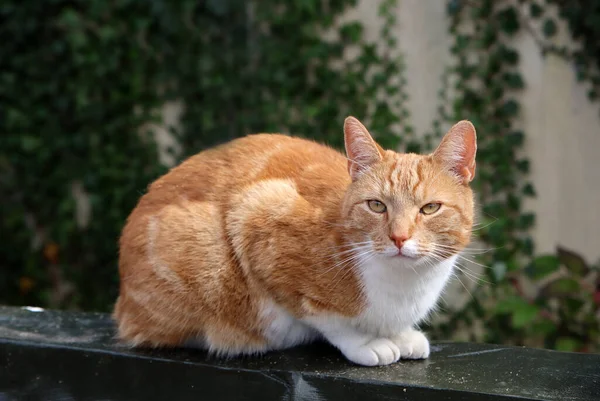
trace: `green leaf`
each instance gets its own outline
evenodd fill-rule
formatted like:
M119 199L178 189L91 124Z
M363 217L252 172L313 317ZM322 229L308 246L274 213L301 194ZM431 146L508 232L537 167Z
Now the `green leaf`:
M460 11L462 8L462 2L459 0L449 0L447 4L447 12L450 16L457 15Z
M358 22L352 22L344 25L340 28L340 34L343 40L349 41L351 43L358 43L362 36L363 30L363 26Z
M553 19L547 18L544 22L542 27L542 31L547 38L554 36L557 32L557 28L556 24Z
M528 173L530 168L530 164L529 160L523 159L517 161L517 169L523 173Z
M557 254L560 261L569 271L579 276L584 276L588 274L591 270L582 256L575 253L559 246L557 248Z
M557 271L560 267L560 263L557 257L553 255L545 255L536 257L532 262L525 270L526 274L533 279L540 279L548 275Z
M512 324L514 328L523 328L532 322L538 316L540 309L535 305L531 304L527 304L515 310L512 315Z
M560 278L549 283L541 290L541 294L546 298L555 297L561 297L578 294L580 290L580 285L578 281L571 278Z
M532 238L531 237L527 237L523 239L523 252L525 255L532 256L534 252L535 246Z
M559 337L556 342L555 349L559 351L570 352L574 352L578 350L581 346L581 341L575 338L571 337Z
M532 213L524 213L518 217L517 222L517 227L522 230L525 230L530 228L534 226L535 222L535 215Z
M230 1L228 0L207 0L206 2L206 6L207 10L217 16L223 16L227 14L229 10L230 6Z
M42 142L40 138L32 135L25 135L21 137L21 145L22 149L26 152L33 152L40 148L42 144Z
M497 18L501 28L506 34L511 35L515 34L519 29L520 25L517 13L514 7L510 7L503 10L498 13Z
M536 2L532 2L530 5L530 15L534 18L539 18L543 13L543 8Z
M531 183L527 183L527 184L523 186L522 190L522 194L526 196L532 197L536 196L536 194L535 189Z
M514 66L518 64L519 58L519 54L516 50L503 46L502 48L501 46L502 55L502 59L507 63L510 65Z
M513 295L500 300L495 307L495 312L499 314L512 314L517 310L522 308L526 308L529 303L521 297Z
M523 145L525 136L523 132L521 131L514 131L507 136L507 142L513 147L519 147Z
M512 89L523 89L525 86L524 82L520 74L516 73L505 73L503 76L503 80L506 86L507 86Z
M557 330L556 324L552 321L548 319L542 319L538 321L535 321L532 325L531 331L537 335L540 335L544 337L547 337L552 334Z
M502 107L503 114L508 117L514 117L518 114L519 110L519 105L515 100L511 99L505 102Z
M586 303L585 301L571 297L566 297L561 300L561 307L565 312L567 316L575 316L579 311ZM589 299L588 302L589 304Z

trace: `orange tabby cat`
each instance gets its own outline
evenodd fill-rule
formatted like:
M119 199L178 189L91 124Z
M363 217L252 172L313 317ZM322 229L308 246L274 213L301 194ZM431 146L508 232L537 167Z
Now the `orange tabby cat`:
M359 120L349 116L343 125L347 158L331 148L307 140L274 134L251 135L195 155L153 183L127 220L120 242L120 293L114 313L120 338L135 346L197 346L222 355L251 354L289 347L323 337L354 363L371 366L390 364L402 358L426 358L429 354L429 340L414 327L433 309L451 273L458 254L469 242L473 220L473 195L469 185L475 174L476 132L471 122L463 121L453 126L432 155L401 154L379 147Z

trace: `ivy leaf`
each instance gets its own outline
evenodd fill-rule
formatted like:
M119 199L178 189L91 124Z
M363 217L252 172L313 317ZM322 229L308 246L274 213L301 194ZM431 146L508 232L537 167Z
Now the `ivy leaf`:
M566 310L566 315L571 316L575 316L579 311L586 303L585 301L571 297L565 297L561 303L561 305L562 309Z
M579 349L581 345L581 341L577 339L570 337L562 337L558 338L555 345L555 349L559 351L570 352L574 352Z
M591 269L583 258L579 255L573 252L559 246L557 249L557 254L560 261L569 271L579 276L584 276L588 274Z
M518 228L524 230L531 228L535 223L535 215L532 213L525 213L518 217L517 224Z
M510 88L513 89L523 89L525 85L523 80L520 74L516 73L505 73L503 76L503 80L506 85Z
M557 328L555 323L548 319L542 319L542 320L534 322L531 329L532 332L546 337L556 332Z
M502 59L508 64L512 66L518 65L517 64L519 60L519 53L515 50L507 47L503 45L501 48L502 54Z
M522 194L526 196L532 197L536 196L536 194L535 189L531 183L528 183L524 185L522 189Z
M526 268L525 273L533 279L540 279L558 270L560 266L560 263L557 257L553 255L545 255L536 257Z
M447 12L450 16L457 15L460 11L462 8L462 2L459 0L449 0L447 4Z
M518 170L524 173L528 173L529 171L530 164L529 160L523 159L518 161L517 162L516 166Z
M499 301L496 305L495 309L496 313L501 314L505 314L512 313L521 308L525 308L529 303L522 298L515 295L511 295Z
M525 304L519 308L514 311L512 315L512 326L515 328L523 328L533 322L533 321L538 315L540 310L538 306L531 304Z
M514 117L518 114L519 110L519 105L515 100L511 99L509 99L503 104L502 109L504 115L508 117Z
M523 240L523 252L524 254L529 256L533 255L534 251L534 245L533 241L531 237L528 237Z
M22 149L26 152L32 152L38 149L42 144L42 142L40 138L32 135L23 135L21 138L21 145Z
M534 18L539 18L543 13L543 8L536 2L532 2L530 5L530 15Z
M557 28L556 24L553 19L547 18L544 22L542 27L542 31L547 38L549 38L553 36L557 33Z
M519 147L523 145L525 136L523 132L521 131L515 131L513 132L507 136L507 140L509 144L513 147Z
M501 314L510 314L513 328L522 328L531 323L538 315L540 310L538 306L531 304L521 297L515 296L510 296L497 303L496 308L496 313Z
M340 34L343 40L349 41L351 43L358 43L362 37L363 31L363 25L358 22L353 22L346 24L340 28Z
M229 1L227 0L207 0L206 3L206 8L215 15L218 16L223 16L227 14L229 10Z
M497 18L499 22L501 28L506 34L511 35L515 34L519 29L520 25L517 13L514 7L510 7L503 10L498 13Z
M570 278L561 278L551 282L542 289L540 293L544 298L558 297L562 297L571 295L576 294L580 291L580 285L578 281L574 279Z

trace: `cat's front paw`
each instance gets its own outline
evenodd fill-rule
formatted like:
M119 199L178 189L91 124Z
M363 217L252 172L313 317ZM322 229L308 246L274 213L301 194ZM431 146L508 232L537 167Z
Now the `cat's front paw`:
M430 353L430 348L429 341L422 332L412 329L403 332L391 339L396 344L400 351L400 357L403 359L424 359L428 357Z
M351 361L357 364L365 366L378 366L387 365L396 362L400 359L401 352L398 346L393 342L384 338L380 338L372 340L364 345L342 350L343 354Z

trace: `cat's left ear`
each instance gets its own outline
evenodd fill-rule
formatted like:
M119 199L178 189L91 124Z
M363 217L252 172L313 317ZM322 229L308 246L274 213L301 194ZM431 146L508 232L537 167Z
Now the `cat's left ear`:
M443 138L440 144L433 154L433 157L444 165L449 171L453 173L466 184L472 181L475 175L476 165L475 159L477 150L476 131L474 126L470 121L463 120L454 125Z
M351 116L345 119L344 124L344 133L345 147L348 159L348 171L353 181L366 170L376 163L381 161L383 157L384 151L374 140L364 125L359 120Z

